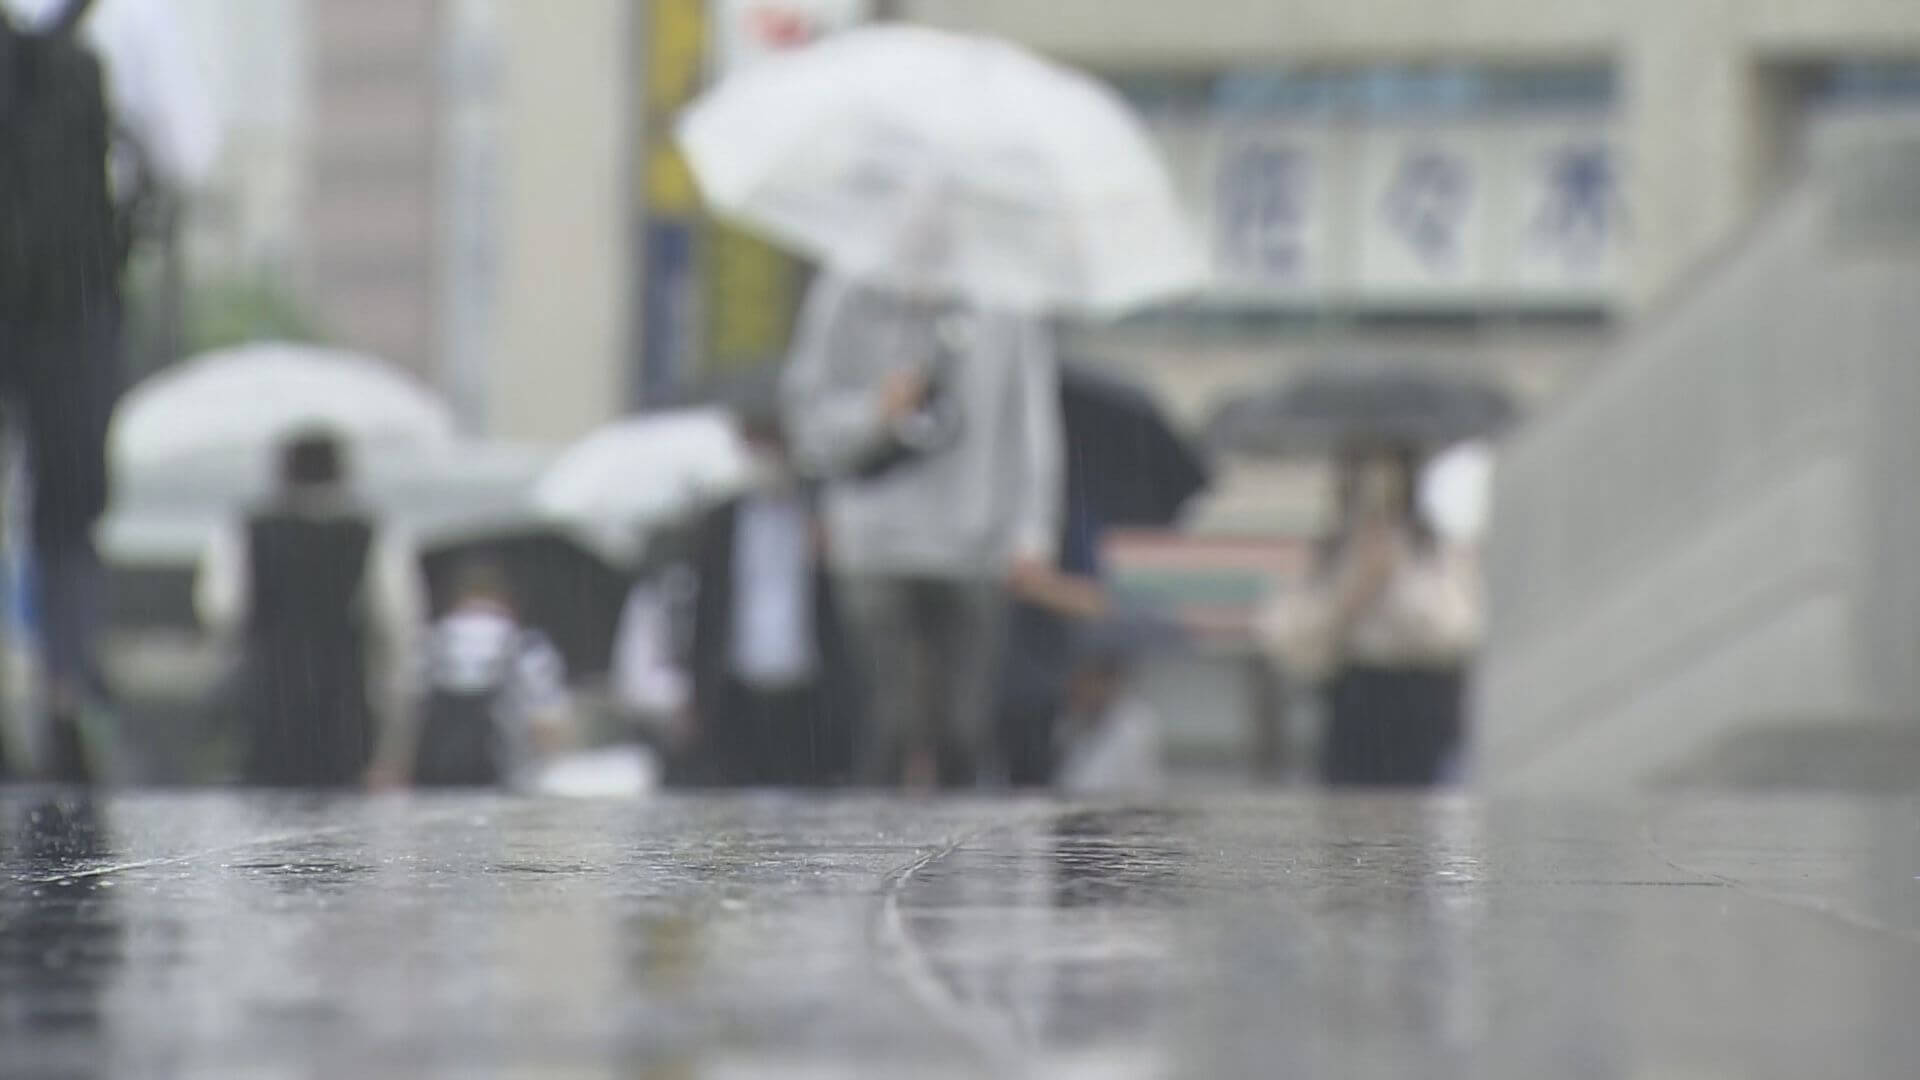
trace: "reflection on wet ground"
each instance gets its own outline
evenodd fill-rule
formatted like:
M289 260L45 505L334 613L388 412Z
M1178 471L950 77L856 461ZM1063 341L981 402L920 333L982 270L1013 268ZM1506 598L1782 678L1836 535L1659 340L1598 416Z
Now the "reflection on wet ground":
M539 803L477 797L325 800L223 794L109 798L27 790L0 796L0 1075L291 1075L956 1076L1909 1077L1920 1069L1920 801L1676 801L1611 809L1365 798L1249 797L1134 808L998 802L688 798L632 804Z

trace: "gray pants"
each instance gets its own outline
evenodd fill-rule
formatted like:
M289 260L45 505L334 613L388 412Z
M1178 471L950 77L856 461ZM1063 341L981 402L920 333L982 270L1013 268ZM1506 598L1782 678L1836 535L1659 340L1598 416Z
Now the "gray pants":
M1004 591L998 582L848 575L837 585L844 619L870 697L865 726L855 742L855 779L866 785L900 785L913 758L931 755L942 787L968 787L977 783L988 756L1006 607Z

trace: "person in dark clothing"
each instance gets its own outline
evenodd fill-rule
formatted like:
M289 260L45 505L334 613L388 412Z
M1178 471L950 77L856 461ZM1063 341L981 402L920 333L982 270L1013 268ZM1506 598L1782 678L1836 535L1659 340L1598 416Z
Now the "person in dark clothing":
M812 490L791 471L776 410L746 410L739 423L763 470L755 491L710 512L701 524L695 550L697 583L690 664L695 735L708 779L725 785L818 786L848 781L852 768L852 743L859 701L821 546L822 532Z
M423 590L413 549L392 531L384 530L347 493L341 447L329 433L313 432L291 438L282 452L280 492L272 502L249 516L241 529L217 538L201 568L197 599L204 622L237 635L241 658L238 697L246 746L242 776L247 783L266 786L335 787L357 785L367 779L378 746L383 762L405 752L412 644L419 622Z
M1058 763L1056 721L1064 706L1080 631L1107 610L1105 590L1101 583L1098 551L1100 527L1083 493L1072 484L1070 472L1066 516L1057 569L1043 574L1030 568L1012 580L1013 605L1002 667L996 730L1009 782L1014 787L1044 787L1053 782Z
M1105 371L1097 361L1081 360L1062 365L1060 396L1066 451L1062 527L1054 566L1024 565L1012 577L1013 605L1002 666L996 731L1009 782L1016 787L1047 786L1055 777L1059 740L1055 722L1065 707L1074 655L1089 625L1108 613L1100 551L1107 528L1168 528L1177 520L1185 506L1212 482L1208 463L1181 435L1148 388Z
M92 772L81 744L78 718L86 702L106 696L93 642L99 612L102 571L91 533L109 501L106 432L119 387L122 304L119 276L127 245L107 175L111 125L100 63L74 36L88 3L78 0L34 33L21 30L0 11L0 389L22 434L33 490L30 533L32 558L40 589L51 740L43 771L56 780L85 781Z

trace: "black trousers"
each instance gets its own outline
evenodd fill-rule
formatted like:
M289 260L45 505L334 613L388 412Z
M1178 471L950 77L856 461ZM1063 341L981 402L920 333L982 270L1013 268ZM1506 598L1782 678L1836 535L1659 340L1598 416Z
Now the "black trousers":
M122 309L116 292L107 292L86 313L55 321L0 321L0 393L16 411L34 484L31 517L34 558L39 577L43 656L52 695L50 757L41 770L48 778L66 782L88 782L92 772L77 724L82 699L107 696L94 642L101 616L105 575L90 535L109 501L106 437L121 382Z
M496 721L496 694L491 692L460 694L438 691L430 695L415 761L414 781L423 787L494 787L504 780Z
M1326 690L1328 729L1322 751L1322 776L1327 784L1357 786L1424 787L1439 783L1446 762L1463 737L1464 673L1457 668L1437 669L1350 666L1335 677Z
M703 737L711 782L729 786L815 787L845 782L852 766L851 725L817 681L777 690L763 690L730 678L713 707L702 706Z

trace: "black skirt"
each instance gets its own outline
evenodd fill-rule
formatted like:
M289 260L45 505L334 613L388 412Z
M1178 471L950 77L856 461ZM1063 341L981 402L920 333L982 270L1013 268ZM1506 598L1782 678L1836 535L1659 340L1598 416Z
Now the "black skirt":
M1443 768L1462 743L1465 677L1460 668L1407 668L1355 665L1343 669L1325 689L1328 727L1321 755L1323 781L1333 785L1417 787L1433 786L1443 780Z
M434 787L479 787L500 785L504 778L496 719L496 694L491 692L463 694L437 691L430 695L415 762L414 777L416 785Z
M373 723L357 640L316 640L271 638L257 644L242 671L238 699L247 746L243 777L247 783L260 786L310 788L354 787L361 784L371 759Z

